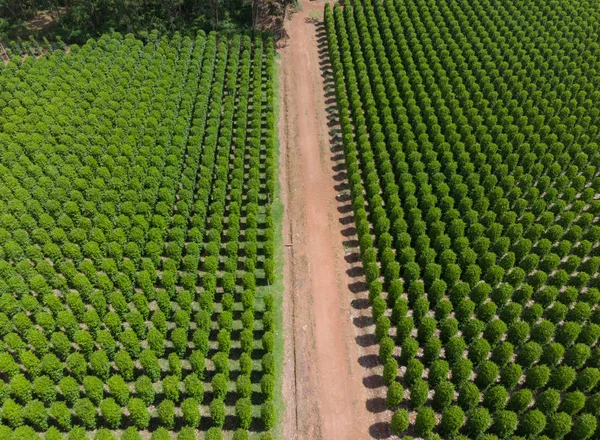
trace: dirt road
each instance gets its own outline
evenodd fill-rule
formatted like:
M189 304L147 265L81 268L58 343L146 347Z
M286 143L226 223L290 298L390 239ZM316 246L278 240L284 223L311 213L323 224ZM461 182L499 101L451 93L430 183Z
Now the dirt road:
M353 302L364 301L365 295L360 298L348 288L357 280L351 276L357 271L349 265L344 247L346 238L352 232L351 213L339 193L343 188L344 171L340 171L341 149L331 140L326 105L332 105L331 97L326 98L322 73L325 63L326 41L322 26L314 19L322 15L324 2L301 0L302 11L294 14L288 25L289 40L281 52L281 88L282 100L280 121L282 198L286 208L284 223L284 239L286 247L284 323L286 337L284 379L284 399L286 406L284 425L284 439L319 440L371 438L373 424L385 409L369 410L369 402L381 402L376 386L369 386L368 377L375 373L365 370L365 359L372 359L377 350L373 344L365 344L365 350L356 343L369 332L369 325L356 325L357 313L366 315L359 322L369 322L369 311L352 306Z

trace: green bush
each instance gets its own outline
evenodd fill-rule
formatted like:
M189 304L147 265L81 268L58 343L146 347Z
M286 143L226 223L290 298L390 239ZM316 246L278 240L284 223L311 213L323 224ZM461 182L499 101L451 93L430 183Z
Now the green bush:
M440 433L445 436L450 437L454 437L463 426L465 418L465 415L462 409L458 406L452 406L443 412L440 424Z
M250 398L240 398L236 403L236 413L238 424L241 429L247 430L250 426L252 419L252 404Z
M436 411L441 412L450 406L453 400L455 390L453 384L450 382L445 381L438 384L435 388L434 395L432 401L432 406Z
M410 421L408 412L405 410L399 409L394 412L392 416L391 423L390 422L392 432L397 435L401 434L408 429ZM416 427L417 421L415 421L415 430L417 429ZM419 414L425 411L424 408ZM418 414L417 419L418 421ZM434 422L435 425L435 419Z
M120 427L121 423L122 414L121 407L113 398L109 398L102 401L100 405L100 410L102 417L107 425L108 426L113 429Z
M413 383L410 388L410 394L409 407L414 410L421 408L425 403L427 401L429 389L427 382L421 379L416 379ZM390 398L390 394L388 389L388 399Z
M95 429L96 425L97 411L96 406L88 398L84 398L76 401L73 407L74 412L78 419L80 423L88 429Z
M224 425L226 412L225 405L223 401L219 399L214 399L210 405L210 415L214 426L220 428Z
M46 431L48 428L48 411L42 402L38 400L33 400L28 402L23 409L23 416L26 422L31 426L38 431Z
M429 372L427 380L432 387L436 386L443 381L448 380L448 374L450 370L448 363L444 359L439 359L432 362L429 368Z
M52 418L55 422L58 427L63 431L67 431L71 429L71 412L65 403L60 401L58 401L51 404L50 409L50 414Z
M545 429L546 425L546 418L542 412L538 410L533 410L526 413L522 416L520 420L518 429L519 433L529 438L534 437L538 435Z
M577 374L577 378L575 382L575 387L579 390L585 393L589 392L594 389L600 380L600 370L597 368L585 368Z
M424 366L419 360L415 359L411 359L408 363L404 376L404 382L408 385L412 385L416 381L421 379L423 375L424 371Z
M157 408L157 412L159 421L165 428L170 429L174 428L175 420L175 416L174 409L175 411L175 406L172 400L166 399L161 401Z
M505 366L501 373L500 378L500 383L508 389L511 390L516 386L520 379L522 375L522 369L520 365L516 364L510 364Z
M493 423L490 430L500 438L506 438L512 434L516 430L518 422L517 416L514 412L506 410L500 410L495 414Z
M92 401L95 405L99 405L100 401L104 398L104 385L103 381L98 378L94 376L86 376L83 381L83 385L86 397Z
M572 416L576 414L584 408L585 404L585 396L582 392L578 391L573 391L564 395L560 403L559 410L568 414Z
M590 414L582 414L574 421L572 429L570 435L571 438L581 440L585 440L592 437L596 431L597 427L597 418Z
M547 418L546 433L553 439L561 439L570 432L573 425L571 416L563 412L559 412Z
M476 379L475 377L475 382L480 389L485 389L489 386L493 384L496 380L499 374L499 369L497 365L493 362L489 361L483 361L480 365L478 369Z
M436 423L436 419L434 411L431 409L426 407L419 410L416 417L415 422L415 433L421 437L425 437L429 435L432 431ZM405 428L403 431L407 429ZM408 413L407 418L408 420Z
M148 376L143 375L139 377L135 382L135 388L136 396L143 401L146 405L150 405L154 402L155 392L154 387L152 382Z
M183 421L184 425L193 428L197 428L200 422L200 417L199 404L197 400L191 397L184 400L181 404L181 409L183 417Z
M131 423L139 429L144 429L148 427L150 422L150 414L147 409L146 404L142 399L138 398L133 398L129 400L128 407Z
M548 381L550 377L550 369L545 365L536 365L529 369L526 374L525 384L528 388L535 389L539 389L545 386Z
M393 382L389 387L387 391L386 403L388 408L392 409L399 405L403 401L404 397L404 390L401 384L397 382Z
M275 410L274 406L272 402L264 402L261 407L261 420L265 429L270 431L274 427L275 421Z
M485 408L482 407L473 409L468 415L465 431L473 438L478 438L491 426L492 420L489 411Z
M119 405L124 406L126 405L129 399L129 389L128 385L125 381L122 376L118 375L114 375L109 379L107 383L109 388L109 391L112 396Z
M530 405L533 399L533 393L528 389L522 389L515 392L511 395L507 404L507 409L519 414L526 410Z
M2 413L1 411L3 421L13 428L17 428L23 424L23 411L21 406L11 399L7 399L4 403L2 407Z
M508 393L505 388L501 385L497 385L489 388L485 393L483 399L483 405L487 408L492 412L496 412L502 409L506 406L508 397Z

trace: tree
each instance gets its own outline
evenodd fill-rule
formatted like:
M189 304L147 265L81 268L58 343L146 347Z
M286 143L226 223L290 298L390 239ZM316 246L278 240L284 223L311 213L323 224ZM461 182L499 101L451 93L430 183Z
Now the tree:
M464 420L465 416L463 410L458 406L452 406L443 412L442 417L440 424L440 433L445 436L451 437L457 434L464 424Z
M175 420L175 414L174 412L175 406L172 400L165 399L158 405L157 409L158 417L160 422L165 428L170 429L174 428Z
M436 422L435 414L433 410L429 408L423 408L417 412L417 416L415 420L415 433L422 437L427 437L431 432L435 426Z
M150 414L147 409L144 401L138 398L133 398L129 400L128 408L132 423L139 429L144 429L148 427L150 420Z
M399 405L402 401L404 397L404 390L401 384L397 382L393 382L389 387L387 392L386 403L388 408L392 409Z
M405 410L400 409L396 410L392 416L391 423L391 429L394 434L399 435L408 429L409 425L409 413Z
M100 411L103 418L106 423L110 428L115 429L120 427L122 415L121 410L121 406L115 402L114 398L109 398L102 401L100 405Z
M245 430L249 429L252 419L252 404L249 398L241 398L236 403L236 414L238 421L239 427Z
M76 401L73 407L74 412L78 419L82 425L89 429L95 429L96 425L97 412L96 407L88 398L83 398Z
M492 422L492 419L489 412L486 408L481 407L473 409L468 415L468 419L466 425L466 432L473 438L477 438L483 434L490 426Z

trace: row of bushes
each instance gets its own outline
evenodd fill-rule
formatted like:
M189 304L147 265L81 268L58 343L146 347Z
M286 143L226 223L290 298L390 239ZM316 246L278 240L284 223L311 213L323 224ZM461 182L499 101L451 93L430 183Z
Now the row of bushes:
M445 2L372 2L366 0L325 14L347 168L363 267L365 271L388 392L388 404L392 409L401 404L421 413L430 389L436 389L431 405L442 414L439 429L442 436L454 436L462 427L466 408L453 406L455 385L460 391L475 371L475 381L490 402L501 402L499 407L480 409L493 415L495 430L502 438L517 429L518 418L503 407L523 376L526 389L572 390L556 403L569 418L586 407L582 421L597 412L595 397L583 394L594 390L598 382L598 317L592 312L598 300L596 275L599 261L593 244L600 238L593 222L599 206L592 198L599 180L584 151L597 151L589 136L578 146L556 122L536 133L517 116L521 102L513 104L503 76L484 71L471 52L467 60L452 37L463 37L459 28L446 32L445 23L456 23L456 17L429 13ZM527 435L542 432L549 411L542 414L543 422L537 413L523 415L518 429ZM575 119L563 120L571 128L595 123L581 111ZM399 433L408 428L408 414L400 410L394 430ZM404 402L404 387L396 380L400 364L407 366L401 382L410 389L410 400ZM427 435L438 422L425 411L422 420L428 420L421 435ZM590 436L596 428L595 423L575 435ZM579 401L577 409L565 412L573 398ZM460 42L469 45L476 37L474 32ZM427 382L421 379L426 368L430 369ZM559 160L546 160L550 150ZM574 375L581 372L581 379L575 384ZM495 82L485 82L487 72ZM528 117L533 107L524 107ZM464 63L473 62L480 71ZM456 11L464 6L452 3ZM544 125L543 117L534 123Z

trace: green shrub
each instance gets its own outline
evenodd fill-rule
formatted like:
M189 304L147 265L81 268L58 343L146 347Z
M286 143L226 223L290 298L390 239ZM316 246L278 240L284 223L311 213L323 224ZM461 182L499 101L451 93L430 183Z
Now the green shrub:
M102 401L100 405L100 410L102 417L108 426L113 429L120 427L121 423L122 414L121 407L113 398L109 398Z
M485 393L483 399L483 405L487 408L492 412L496 412L499 410L503 409L506 405L508 397L508 393L505 388L501 385L497 385L489 388Z
M451 380L457 387L461 387L464 384L470 379L473 369L473 365L471 361L467 359L461 359L454 363L451 370Z
M225 405L223 401L219 399L214 399L210 405L210 415L214 426L220 428L224 425L226 412L225 409Z
M100 401L104 398L104 385L103 381L98 378L94 376L86 376L83 381L83 385L86 397L92 401L95 405L99 405Z
M275 423L275 410L274 406L272 402L264 402L261 407L261 420L265 429L267 430L271 430Z
M545 365L536 365L529 369L526 374L525 384L528 388L535 389L539 389L545 386L548 381L550 377L550 369Z
M404 376L404 381L407 385L411 385L417 380L421 379L423 375L424 371L424 366L418 359L413 359L408 362L406 370Z
M490 430L500 438L506 438L512 434L516 430L518 422L517 416L514 412L506 410L500 410L495 414L493 423Z
M570 432L573 425L571 416L563 412L555 413L551 417L547 417L546 433L553 439L561 439Z
M96 406L87 398L83 398L76 401L73 407L74 412L78 419L80 423L88 429L95 429L96 425L97 411Z
M164 427L160 427L151 433L151 440L169 440L172 438L171 437L168 430Z
M392 416L391 423L391 429L394 434L399 435L408 429L410 421L408 411L401 409L396 410ZM427 409L424 409L418 413L420 414ZM417 421L415 421L415 431L417 425ZM434 419L434 425L435 423L435 417ZM418 421L418 414L417 419Z
M509 364L502 370L500 378L500 383L508 389L511 390L516 386L520 379L522 375L522 369L520 365L516 364Z
M448 374L450 370L448 363L444 359L439 359L432 362L429 368L429 373L427 379L431 387L435 387L440 383L448 379Z
M211 427L207 432L206 436L206 440L222 440L223 438L222 433L220 428L216 427Z
M393 382L389 387L387 391L386 403L388 408L392 409L399 405L403 401L404 395L404 390L401 384L397 382Z
M157 412L159 420L162 425L168 429L172 429L175 423L174 404L172 400L166 399L161 401L157 408Z
M236 403L235 409L239 427L242 429L247 430L250 426L252 419L252 404L250 398L240 398Z
M421 379L415 380L410 388L410 394L409 407L414 410L421 408L427 400L429 389L427 382ZM388 389L388 398L390 398L390 394Z
M478 438L491 426L492 420L489 412L486 408L480 407L472 410L468 415L468 419L466 425L466 432L473 438Z
M33 382L33 389L34 395L44 402L47 405L51 404L56 398L57 393L55 385L53 381L47 376L41 376L36 378Z
M138 398L133 398L129 400L128 407L131 423L139 429L143 429L147 428L150 422L150 414L147 409L146 404L142 399Z
M11 399L7 399L4 403L2 407L2 420L13 428L17 428L23 424L23 411L21 406Z
M154 402L155 392L153 384L149 377L143 375L138 378L135 382L135 386L136 396L143 401L146 405L150 405Z
M478 405L480 400L480 392L477 386L473 382L468 382L463 385L459 390L458 403L466 412L472 409Z
M38 431L46 431L48 428L48 411L42 402L38 400L33 400L28 402L23 409L23 416L26 422L31 426Z
M119 405L124 406L126 405L129 399L129 389L128 385L125 381L122 376L118 375L114 375L109 379L107 383L109 388L109 391L112 396Z
M445 436L450 437L455 436L462 427L464 423L465 416L463 410L458 406L452 406L443 412L442 417L440 424L440 433Z
M575 382L575 387L579 390L585 393L589 392L594 389L600 380L600 371L596 368L585 368L577 374L577 378Z
M432 431L436 423L436 419L434 411L430 408L425 407L419 410L416 417L415 422L415 433L421 437L425 437L429 435ZM405 428L403 431L407 429ZM408 413L407 416L408 419Z
M568 414L572 416L576 414L584 408L585 404L585 396L582 392L578 391L573 391L564 395L560 403L559 410Z
M538 410L533 410L526 413L522 416L520 420L518 429L519 433L529 438L534 437L538 435L545 429L546 425L546 418L542 412Z
M193 428L197 428L200 422L200 417L199 404L197 400L191 397L184 400L181 404L181 409L183 417L183 421L184 425Z
M63 431L67 431L71 429L71 412L65 403L60 401L58 401L51 404L50 409L50 415L54 420L57 426Z
M582 414L574 421L572 429L570 435L571 438L581 440L585 440L593 436L597 428L597 422L596 417L590 414Z
M453 400L455 390L453 384L450 382L445 381L440 383L435 387L435 391L432 402L432 406L436 411L441 412L450 406Z
M494 363L490 361L483 361L480 365L478 369L477 375L475 379L475 382L480 389L485 389L489 386L493 384L496 380L499 374L499 370L498 366Z

